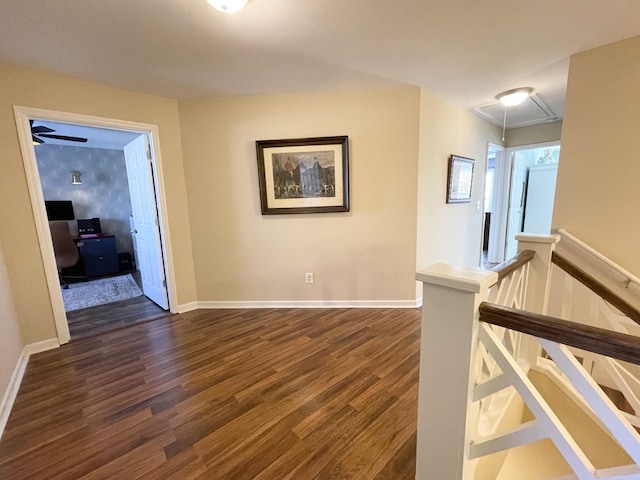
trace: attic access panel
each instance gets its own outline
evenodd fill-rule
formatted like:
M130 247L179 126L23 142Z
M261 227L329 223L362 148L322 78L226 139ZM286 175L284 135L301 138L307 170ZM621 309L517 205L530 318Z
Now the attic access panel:
M543 101L539 96L533 94L526 99L522 104L514 106L507 107L506 127L509 128L523 127L540 123L551 122L558 120L558 118L555 114ZM505 108L497 99L495 102L479 106L473 108L476 112L493 123L502 126L503 122Z

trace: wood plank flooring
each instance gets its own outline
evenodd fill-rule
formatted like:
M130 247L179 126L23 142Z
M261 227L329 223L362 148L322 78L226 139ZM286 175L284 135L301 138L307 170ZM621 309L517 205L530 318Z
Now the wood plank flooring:
M136 323L148 321L172 314L162 309L143 295L138 297L82 309L66 312L67 320L72 340L105 333L115 329L126 327ZM124 273L130 274L142 291L141 273L136 270ZM72 283L78 283L79 281L68 280Z
M86 339L32 357L0 446L0 479L116 479L333 480L414 480L420 329L420 310L364 309L267 309L263 310L202 310L169 317Z
M77 339L100 334L141 322L172 315L158 306L143 295L129 299L96 306L72 311L66 313L71 339Z

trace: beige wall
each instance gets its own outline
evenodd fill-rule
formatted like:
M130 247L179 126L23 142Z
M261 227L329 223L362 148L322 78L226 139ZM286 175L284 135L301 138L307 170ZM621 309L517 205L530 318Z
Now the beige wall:
M640 197L638 193L640 170L640 36L573 56L571 60L562 137L562 151L559 166L553 221L553 228L562 227L636 275L640 274L640 257L638 253Z
M557 141L561 140L562 125L562 121L550 123L544 123L525 127L510 129L506 131L504 147L514 147Z
M415 300L416 181L418 153L419 88L227 98L179 103L198 293L199 301L304 301L315 300L332 301L349 300L360 301ZM348 135L350 139L351 172L351 213L303 215L260 215L255 140L328 136ZM304 272L315 273L315 283L309 286L304 283Z
M475 267L479 266L483 220L483 201L488 143L501 144L501 129L473 114L423 89L421 93L420 150L418 204L417 267L422 268L438 262ZM475 164L471 203L455 204L446 204L448 158L452 153L477 160ZM480 201L480 210L476 208Z
M16 313L13 302L4 260L2 249L0 247L0 359L0 399L1 401L9 385L10 380L24 346L19 330Z
M195 301L195 284L190 245L190 234L182 159L180 130L177 101L131 92L77 80L67 77L0 64L0 163L2 167L0 182L0 241L4 248L5 260L14 302L24 341L30 343L56 337L52 314L27 186L14 117L13 105L17 105L97 116L158 125L168 207L167 216L171 233L173 260L178 288L178 304Z

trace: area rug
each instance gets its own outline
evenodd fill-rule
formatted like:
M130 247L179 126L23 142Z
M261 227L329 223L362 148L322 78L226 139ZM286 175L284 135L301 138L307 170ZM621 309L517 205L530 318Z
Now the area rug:
M130 274L119 276L106 278L80 283L70 284L68 289L62 289L62 294L66 312L114 302L132 298L143 294Z

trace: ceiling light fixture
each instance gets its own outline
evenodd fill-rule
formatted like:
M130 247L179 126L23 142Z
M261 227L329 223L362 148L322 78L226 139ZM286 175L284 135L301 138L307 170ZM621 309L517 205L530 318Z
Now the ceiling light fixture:
M497 95L496 97L504 106L503 128L502 137L502 141L506 140L505 139L506 123L507 111L507 107L516 106L522 103L527 98L533 93L533 89L529 87L522 87L520 88L514 89L503 92Z
M530 96L533 91L532 88L527 87L525 88L519 88L503 92L497 95L496 97L505 107L518 105L522 103L526 98Z
M235 13L241 10L246 4L249 0L206 0L209 4L221 12L230 14Z

